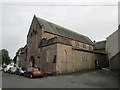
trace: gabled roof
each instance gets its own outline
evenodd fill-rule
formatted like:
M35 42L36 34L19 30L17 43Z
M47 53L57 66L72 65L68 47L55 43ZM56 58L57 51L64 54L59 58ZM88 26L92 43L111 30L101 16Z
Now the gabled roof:
M38 20L39 24L43 26L44 31L56 34L70 38L76 40L89 44L93 45L93 43L88 37L77 33L63 27L55 24L47 21L35 16L36 19Z
M95 48L93 49L105 49L106 45L106 40L98 42L95 43Z

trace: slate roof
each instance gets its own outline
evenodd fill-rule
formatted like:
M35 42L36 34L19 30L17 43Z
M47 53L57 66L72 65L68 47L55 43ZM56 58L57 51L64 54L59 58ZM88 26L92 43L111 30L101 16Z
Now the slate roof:
M88 37L77 33L63 27L55 24L47 21L35 16L41 26L42 24L43 26L44 31L56 34L70 38L76 40L89 44L93 45L93 43Z
M106 45L106 40L98 42L95 43L95 49L105 49Z

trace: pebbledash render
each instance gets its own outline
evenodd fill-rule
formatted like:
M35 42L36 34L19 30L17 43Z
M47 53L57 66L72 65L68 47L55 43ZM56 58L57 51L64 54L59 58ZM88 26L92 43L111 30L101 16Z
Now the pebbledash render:
M77 33L69 30L65 28L47 21L34 16L28 33L27 38L27 43L23 50L22 50L20 55L19 58L19 66L26 67L39 67L43 69L46 73L50 73L59 74L76 72L80 71L87 70L95 69L96 66L95 61L99 61L99 65L102 67L106 67L107 65L107 63L106 54L104 53L93 51L94 45L94 44L88 37Z

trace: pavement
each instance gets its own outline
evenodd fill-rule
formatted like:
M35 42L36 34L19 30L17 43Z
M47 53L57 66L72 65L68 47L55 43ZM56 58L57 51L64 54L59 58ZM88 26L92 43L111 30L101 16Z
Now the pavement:
M92 71L82 72L70 74L63 75L51 76L47 76L47 77L31 79L27 77L15 75L16 74L11 74L5 73L0 72L1 73L2 73L2 88L118 88L118 72L114 71L104 70L95 70L97 71Z

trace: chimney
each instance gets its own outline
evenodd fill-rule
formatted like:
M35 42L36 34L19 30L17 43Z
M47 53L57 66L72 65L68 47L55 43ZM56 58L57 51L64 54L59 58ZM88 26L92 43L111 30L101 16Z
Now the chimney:
M93 42L94 43L96 43L95 39Z

